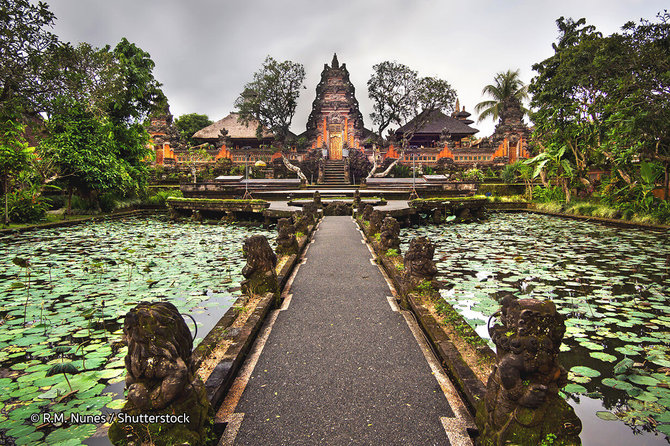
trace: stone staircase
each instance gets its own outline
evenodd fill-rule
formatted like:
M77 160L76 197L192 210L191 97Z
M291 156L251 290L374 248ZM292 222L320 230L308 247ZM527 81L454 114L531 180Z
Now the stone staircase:
M350 185L346 177L344 160L327 160L325 161L323 182L319 184L326 187L345 187Z

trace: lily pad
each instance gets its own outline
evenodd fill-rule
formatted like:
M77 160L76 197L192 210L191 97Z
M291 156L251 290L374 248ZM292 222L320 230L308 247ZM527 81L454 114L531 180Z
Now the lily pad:
M601 419L608 421L618 421L621 419L614 414L608 411L596 411L596 416Z
M591 357L607 362L613 362L617 360L616 356L601 352L591 352L590 355Z
M570 369L570 371L574 374L592 378L594 377L598 377L602 374L600 372L596 370L589 367L583 366L575 366Z

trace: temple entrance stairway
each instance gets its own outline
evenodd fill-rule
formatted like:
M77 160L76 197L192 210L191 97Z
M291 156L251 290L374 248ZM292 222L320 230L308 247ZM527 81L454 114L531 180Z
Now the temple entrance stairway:
M326 187L341 187L350 186L350 184L346 177L345 164L345 160L325 160L324 173L323 182L319 185Z
M347 445L354 444L387 445L473 445L466 431L465 408L431 353L411 316L397 307L389 286L375 262L352 217L327 216L322 219L287 290L282 307L271 314L243 368L248 371L237 379L216 418L227 423L227 445Z

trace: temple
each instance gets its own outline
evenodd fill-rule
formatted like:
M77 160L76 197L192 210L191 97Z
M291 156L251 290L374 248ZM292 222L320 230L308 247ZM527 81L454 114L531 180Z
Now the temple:
M322 149L326 158L338 160L343 158L343 152L350 148L360 148L365 137L371 132L364 128L362 115L359 109L359 104L355 97L355 89L349 78L349 73L344 63L340 65L335 53L330 67L326 63L322 72L320 81L316 88L316 96L312 105L312 110L308 119L305 135L312 149Z
M426 165L438 165L441 160L463 166L505 165L530 156L526 146L531 131L523 121L523 112L519 101L505 101L493 135L488 138L476 138L477 129L471 127L470 113L456 101L455 111L449 115L438 110L430 112L430 116L424 120L425 115L408 122L395 131L387 144L372 144L378 139L374 133L364 127L364 122L346 64L340 64L335 53L330 65L324 64L305 131L295 139L303 143L283 149L285 156L292 161L300 162L307 158L322 157L333 162L347 159L351 150L359 150L370 159L376 158L378 162L391 158L405 164L415 162ZM225 157L237 164L246 162L269 161L281 157L281 153L273 148L274 135L264 127L260 139L256 136L257 122L242 123L237 112L231 114L194 134L193 138L206 145L213 161ZM177 133L170 130L171 116L152 119L149 131L153 138L157 164L180 164L180 156L186 149L180 146ZM404 151L400 142L405 137L410 137Z

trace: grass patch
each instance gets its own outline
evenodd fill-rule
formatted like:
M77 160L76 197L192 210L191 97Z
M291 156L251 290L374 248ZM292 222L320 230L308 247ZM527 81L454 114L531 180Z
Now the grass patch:
M478 335L474 330L453 307L440 298L434 304L437 314L443 317L442 323L451 326L461 338L469 344L475 347L484 346L488 346L487 342Z

